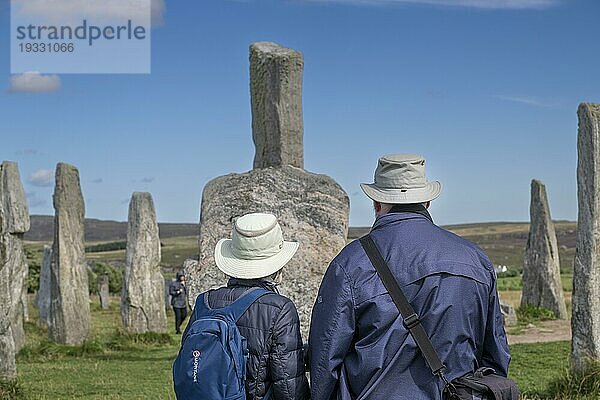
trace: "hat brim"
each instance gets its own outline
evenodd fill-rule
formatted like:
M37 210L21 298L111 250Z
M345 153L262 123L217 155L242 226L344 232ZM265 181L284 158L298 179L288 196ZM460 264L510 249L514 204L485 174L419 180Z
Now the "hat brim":
M235 257L232 250L232 239L221 239L217 244L215 248L214 256L217 267L224 273L231 277L241 279L255 279L267 277L275 273L284 267L291 259L297 251L299 247L298 243L284 241L281 251L272 257L252 260L240 259Z
M360 186L366 195L373 200L381 203L394 204L407 204L422 203L434 200L439 196L442 190L442 184L438 181L428 182L424 188L406 189L383 188L376 186L376 184L370 184L362 183Z

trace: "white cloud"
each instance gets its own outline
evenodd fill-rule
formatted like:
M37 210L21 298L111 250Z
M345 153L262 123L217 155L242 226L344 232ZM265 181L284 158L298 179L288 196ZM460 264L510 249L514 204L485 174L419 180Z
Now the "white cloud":
M20 92L36 93L41 92L52 92L56 91L60 88L61 84L60 78L56 75L43 75L38 72L27 72L20 75L12 75L10 81L9 91L13 93Z
M371 5L375 6L408 4L431 5L454 7L466 7L484 9L543 9L551 7L558 4L560 0L303 0L314 3L333 3L362 5L366 6Z
M494 98L506 101L522 104L535 107L551 107L551 105L537 98L529 96L513 96L499 95L495 95Z
M34 172L28 177L27 182L34 186L46 187L47 186L52 186L55 178L54 175L55 174L53 170L48 170L42 169Z
M100 1L78 0L12 0L18 11L19 15L40 18L45 21L54 22L65 22L65 20L78 20L84 18L106 21L120 21L129 19L143 21L148 17L148 0L106 0ZM150 8L152 23L161 24L163 20L166 7L165 0L151 0Z
M36 192L27 192L26 195L28 202L29 208L37 208L43 206L47 204L47 201L39 197Z
M24 148L26 149L19 150L15 153L18 155L33 156L40 154L38 150L36 149L28 148Z
M156 179L153 177L145 177L141 179L141 182L144 183L151 183Z

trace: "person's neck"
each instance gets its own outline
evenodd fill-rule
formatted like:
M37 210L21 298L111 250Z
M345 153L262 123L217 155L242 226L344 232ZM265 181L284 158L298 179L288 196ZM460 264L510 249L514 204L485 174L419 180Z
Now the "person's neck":
M420 204L396 204L386 213L381 215L396 213L400 213L404 212L413 213L419 214L424 216L428 219L433 223L433 220L428 210L424 205L419 203Z

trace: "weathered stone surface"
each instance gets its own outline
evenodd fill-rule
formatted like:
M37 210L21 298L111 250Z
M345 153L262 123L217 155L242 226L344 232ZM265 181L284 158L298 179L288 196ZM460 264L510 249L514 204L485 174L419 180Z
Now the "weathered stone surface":
M166 315L164 301L164 279L160 270L161 253L158 227L153 200L150 193L135 192L132 196L129 207L125 276L121 301L121 315L124 326L127 331L134 333L157 332L162 333L166 332Z
M30 223L27 202L20 178L17 164L12 162L3 162L0 166L0 380L12 380L16 378L15 355L23 345L25 339L23 325L23 291L26 283L27 271L26 257L23 248L22 235L29 229Z
M348 197L342 188L328 176L315 174L290 166L278 168L257 169L243 174L231 174L214 179L204 187L201 209L200 232L200 258L198 264L192 263L186 264L185 272L189 290L189 302L192 307L196 297L200 292L226 283L224 276L216 267L214 261L214 249L218 239L230 237L234 219L242 215L253 212L269 212L274 214L280 223L286 240L300 242L300 249L284 269L284 279L281 292L292 299L298 307L304 333L308 328L310 313L321 281L328 264L346 243L349 203Z
M504 325L507 326L514 326L518 324L517 315L515 309L509 304L504 303L500 303L502 317Z
M252 122L253 138L256 148L254 163L254 168L278 167L284 165L290 165L300 168L304 168L303 151L302 83L303 65L303 57L300 52L282 47L276 44L267 42L261 42L250 45L250 81L252 112Z
M1 335L0 333L0 380L5 381L14 381L17 377L17 373L15 359L16 352L14 341L12 335L12 330L8 324L8 327L0 327L0 329L5 329Z
M109 289L109 278L107 274L100 274L97 279L97 288L99 297L100 305L103 310L107 310L110 304Z
M13 162L4 161L0 168L2 169L0 186L2 186L1 201L4 207L0 209L1 232L6 233L14 234L21 233L26 233L30 227L30 221L27 201L20 177L17 164Z
M164 284L164 295L165 307L166 309L171 307L171 296L169 291L170 285L176 280L172 279L165 279Z
M575 370L579 370L586 366L587 359L600 360L600 104L581 104L578 110L579 123L578 142L578 165L577 170L578 192L578 216L576 253L574 265L574 276L572 304L573 308L572 321L572 365Z
M20 294L20 298L17 304L15 315L12 328L16 351L18 352L25 344L26 339L25 336L24 323L28 321L28 310L27 287L28 267L25 254L23 252L21 275L22 285Z
M0 379L9 380L16 378L15 356L24 338L22 322L22 316L20 304L22 291L22 266L24 262L22 240L15 235L9 234L0 234L0 357Z
M39 322L44 326L48 326L50 321L50 313L51 291L50 293L51 282L52 246L45 245L43 249L43 254L40 272L40 276L39 287L36 296L36 302L38 310Z
M52 251L51 274L51 291L49 335L50 340L63 344L74 345L82 344L89 335L90 323L89 291L84 242L84 220L85 208L80 186L79 173L76 167L63 163L58 163L55 175L56 180L53 201L55 211L54 234L54 241Z
M529 305L552 310L559 319L568 319L560 275L560 267L558 247L554 225L551 216L544 184L537 180L531 181L530 228L528 240L524 255L523 282L521 305Z
M28 291L28 286L27 282L28 276L28 265L25 270L27 273L25 277L25 278L21 299L21 305L23 312L23 321L25 322L29 322L29 312Z

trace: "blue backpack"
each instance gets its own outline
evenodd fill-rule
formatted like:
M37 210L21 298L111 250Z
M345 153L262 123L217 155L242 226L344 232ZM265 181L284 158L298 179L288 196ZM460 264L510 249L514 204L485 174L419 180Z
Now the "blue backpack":
M236 400L245 400L246 363L248 356L246 340L240 333L236 322L257 299L271 292L265 289L258 288L251 290L243 295L230 305L226 307L213 309L208 306L207 298L208 292L197 297L194 312L196 318L186 330L182 339L182 346L173 366L173 380L177 400L215 400L219 399Z

